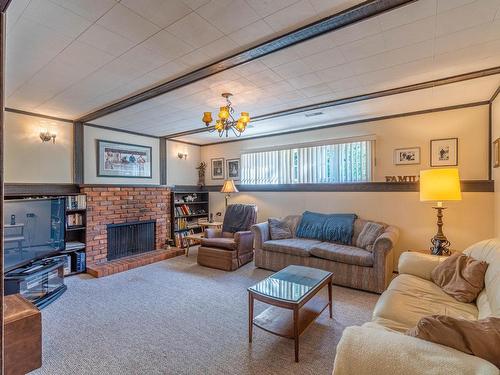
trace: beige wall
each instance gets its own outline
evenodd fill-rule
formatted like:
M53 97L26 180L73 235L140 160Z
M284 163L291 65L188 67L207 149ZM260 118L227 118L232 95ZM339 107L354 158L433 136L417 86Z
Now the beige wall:
M85 126L84 129L84 184L152 184L159 185L159 139L149 137L145 137L126 133L93 127ZM106 177L97 177L96 153L98 139L103 140L134 144L148 146L152 147L152 178L128 178Z
M383 222L397 226L400 230L400 238L396 249L395 266L396 270L398 257L401 252L411 249L425 249L430 247L430 238L436 233L436 213L432 208L432 204L420 203L418 193L398 192L281 192L242 192L232 195L228 203L254 203L258 205L258 221L266 221L268 217L283 217L290 214L299 214L307 210L328 213L355 213L362 218ZM463 250L469 245L480 240L493 237L494 229L493 219L494 215L493 202L494 198L492 193L464 193L462 202L449 202L448 207L444 214L444 232L452 244L451 249ZM215 192L210 194L210 210L213 214L224 211L224 194Z
M273 137L202 147L201 158L209 163L211 158L219 157L230 158L238 157L243 150L282 144L373 134L377 135L375 180L383 181L385 175L418 175L419 170L429 168L429 143L431 139L459 137L459 167L462 179L488 179L488 141L489 107L481 106L366 123L294 134L287 136ZM259 207L259 220L263 221L272 216L280 217L291 214L299 214L306 210L325 212L339 212L354 213L363 218L382 221L399 227L401 236L396 251L395 268L400 252L410 249L421 249L430 247L429 239L436 233L436 216L431 204L421 203L417 193L393 192L247 192L232 195L231 202L256 203ZM444 232L452 243L452 248L460 250L477 241L494 236L494 193L463 193L463 201L446 204ZM421 146L421 165L393 166L393 149L412 146ZM224 209L223 193L210 193L211 212L215 213ZM211 181L208 173L208 184L221 181Z
M495 181L495 197L494 201L495 211L495 233L497 237L500 237L500 167L498 168L493 168L493 172L492 177ZM492 104L492 137L493 141L500 138L500 96L498 96Z
M386 175L417 175L421 169L429 168L430 140L444 138L459 138L459 168L462 179L488 179L488 140L489 110L488 105L378 121L292 134L202 147L201 158L209 164L211 158L222 157L226 159L239 157L242 151L264 147L321 140L332 138L339 138L375 134L377 138L376 145L376 166L374 172L374 181L384 181ZM420 146L421 150L421 165L394 166L393 161L393 153L395 148ZM207 178L207 184L217 184L221 181L211 181L209 168Z
M5 182L10 183L73 183L73 124L65 122L46 120L36 117L6 112L5 116L4 139L4 164ZM39 137L41 127L48 127L51 132L57 133L55 145L51 142L42 143ZM48 121L43 125L41 121Z
M200 164L201 146L192 145L174 141L166 140L167 164L167 185L196 185L198 181L198 172L195 168ZM178 154L179 152L188 154L187 159L179 159Z

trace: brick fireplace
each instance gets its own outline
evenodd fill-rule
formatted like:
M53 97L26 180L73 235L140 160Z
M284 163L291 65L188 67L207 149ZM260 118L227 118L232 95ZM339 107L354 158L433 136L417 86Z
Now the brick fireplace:
M169 231L170 209L170 189L163 187L148 187L86 186L81 188L81 192L87 195L87 213L86 252L87 272L95 276L104 276L177 255L175 249L173 253L165 251ZM107 261L108 238L107 227L111 224L131 223L141 221L156 221L154 246L157 250L121 260Z

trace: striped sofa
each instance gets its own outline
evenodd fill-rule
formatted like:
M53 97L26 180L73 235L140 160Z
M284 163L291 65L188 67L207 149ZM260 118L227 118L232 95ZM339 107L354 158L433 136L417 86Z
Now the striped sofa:
M300 265L323 269L333 272L335 284L378 293L382 293L386 288L392 278L393 266L393 249L399 237L399 230L393 226L385 225L385 232L376 239L372 251L350 246L295 237L296 229L302 215L291 215L284 218L294 235L292 239L270 240L269 226L267 222L252 225L255 240L254 247L255 266L261 268L277 271L289 265ZM353 237L351 243L355 243L364 226L369 221L357 218L354 223Z

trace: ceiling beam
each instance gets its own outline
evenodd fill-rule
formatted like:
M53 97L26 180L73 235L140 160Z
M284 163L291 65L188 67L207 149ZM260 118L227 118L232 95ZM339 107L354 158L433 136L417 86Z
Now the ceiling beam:
M297 107L252 117L252 123L269 119L279 117L331 107L379 98L394 95L425 89L427 89L440 86L493 75L500 74L500 66L492 68L458 75L410 85L370 93L313 104L305 106ZM163 136L169 139L173 138L205 132L214 128L213 126L205 127L200 121L200 128Z
M186 74L176 79L169 81L126 98L87 114L74 121L80 122L89 122L171 91L250 61L321 35L353 24L416 1L417 0L370 0L341 12L325 18L253 47Z

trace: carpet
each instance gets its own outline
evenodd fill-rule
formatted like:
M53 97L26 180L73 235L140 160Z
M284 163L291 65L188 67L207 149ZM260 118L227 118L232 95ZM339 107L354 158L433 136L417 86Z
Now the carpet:
M335 286L333 290L334 305L333 310L334 318L329 320L327 310L300 337L300 363L294 363L293 341L275 336L254 327L254 343L248 344L247 287L268 276L271 272L257 268L251 263L231 273L202 267L196 264L196 247L188 258L181 256L103 278L93 278L88 275L78 275L66 279L68 289L66 293L42 311L43 329L43 367L30 374L42 375L77 374L245 374L331 374L336 346L346 325L359 325L369 320L378 295ZM256 314L267 307L256 300L255 310Z

